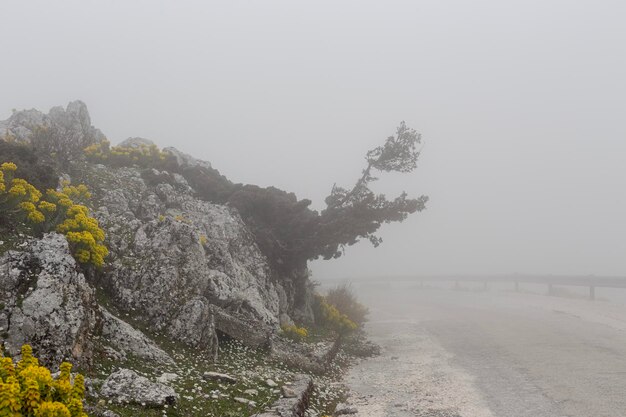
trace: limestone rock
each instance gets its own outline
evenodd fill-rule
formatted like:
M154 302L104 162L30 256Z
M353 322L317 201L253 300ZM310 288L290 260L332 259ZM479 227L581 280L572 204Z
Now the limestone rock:
M118 146L129 148L139 148L143 146L152 146L156 144L151 140L139 137L131 137L121 142Z
M5 346L11 355L18 355L22 344L31 344L42 362L51 366L56 366L65 359L85 364L90 362L94 349L93 337L97 330L99 312L94 291L87 283L82 273L78 272L76 262L70 253L65 237L55 233L45 235L41 240L34 239L28 242L22 251L9 251L0 257L0 302L4 307L0 312L0 325L6 334Z
M8 136L20 141L29 142L35 129L40 127L56 129L57 131L62 132L64 136L69 137L79 146L86 146L92 143L101 141L105 139L104 135L97 129L92 126L90 117L86 105L81 101L77 100L69 103L65 109L61 107L53 107L47 115L35 109L16 111L6 120L0 122L0 137Z
M109 398L118 403L131 403L143 405L148 407L153 406L161 406L174 404L178 400L179 396L171 387L161 383L155 383L131 370L127 369L122 369L110 375L103 384L101 389L101 393L104 397Z
M169 384L169 383L177 381L180 377L178 374L172 373L168 373L166 372L157 378L157 382L165 384Z
M95 166L89 176L93 182L94 198L98 207L95 214L107 232L107 244L110 250L109 272L104 279L104 285L111 294L116 305L126 311L141 311L141 318L154 332L162 332L193 347L206 350L211 358L215 358L217 342L216 329L228 334L233 329L246 328L236 338L259 334L259 340L265 340L267 331L277 329L281 308L280 294L285 292L272 277L268 262L257 246L253 236L234 209L199 200L194 197L184 179L154 170L143 173L134 168L114 168ZM253 322L256 329L268 329L260 332L248 332L249 326L231 326L232 320L213 320L217 309L230 317L240 317L236 323ZM226 329L219 328L226 322Z
M173 147L167 147L162 150L168 153L173 156L176 160L177 164L182 167L193 167L198 166L206 168L211 168L211 164L208 162L196 159L190 155L186 154Z
M282 386L281 389L281 393L284 398L295 398L297 395L297 393L291 388L287 386Z
M334 414L335 416L344 415L353 415L358 413L358 409L355 407L349 404L345 403L340 403L336 406Z
M162 364L174 364L173 359L164 351L157 346L141 332L135 329L129 324L114 316L102 308L103 316L102 337L109 343L119 349L133 354L138 357Z

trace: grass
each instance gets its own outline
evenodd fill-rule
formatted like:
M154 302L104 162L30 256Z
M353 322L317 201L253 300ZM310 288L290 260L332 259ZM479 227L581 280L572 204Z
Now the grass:
M280 397L280 386L292 380L294 375L303 371L272 360L265 351L252 349L235 340L221 341L219 349L219 359L217 363L212 363L205 352L185 346L162 334L155 334L148 329L139 317L134 314L126 314L116 308L106 291L98 287L95 294L99 304L105 306L114 314L141 330L174 359L177 365L156 364L128 355L126 360L119 363L102 353L95 360L96 366L85 374L101 382L119 367L131 369L153 381L165 372L178 374L179 379L170 384L181 397L175 405L164 408L146 408L136 404L118 404L108 401L103 407L117 413L122 417L140 416L153 417L189 417L222 416L226 417L247 416L265 410ZM208 371L226 373L238 379L236 385L203 380L203 374ZM313 332L314 340L319 341L330 334L323 332ZM253 401L255 405L251 407L234 400L238 397ZM277 383L279 387L271 389L266 383L266 379L271 379ZM328 396L324 391L320 391L319 404L323 403ZM89 399L90 404L95 405L99 399ZM258 391L254 394L244 392L251 389ZM320 380L324 386L328 382Z
M265 379L272 379L280 385L292 379L292 372L279 364L269 362L263 353L250 349L235 341L230 341L220 346L220 359L218 363L211 363L203 353L182 347L167 350L177 362L172 366L165 365L155 366L132 357L121 363L116 363L109 359L103 359L89 376L104 379L118 368L130 368L153 381L164 372L170 372L178 375L179 379L170 384L180 396L179 401L173 406L161 409L148 409L135 404L121 404L109 403L105 406L124 417L141 415L146 417L155 416L187 417L214 416L246 416L262 410L279 398L280 390L267 386ZM229 384L204 380L203 373L210 371L226 373L237 378L237 383ZM254 401L255 406L250 406L234 401L235 396ZM256 394L244 393L250 389L258 390Z

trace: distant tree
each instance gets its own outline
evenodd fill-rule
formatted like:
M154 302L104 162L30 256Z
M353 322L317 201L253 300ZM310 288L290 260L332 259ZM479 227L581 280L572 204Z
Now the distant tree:
M368 151L365 158L367 163L354 187L349 190L334 185L329 196L325 200L327 207L321 214L316 240L309 259L313 259L322 256L325 260L341 256L345 246L354 244L362 238L368 239L375 247L383 241L375 233L383 223L387 223L405 220L409 214L424 210L429 197L421 196L416 199L410 199L405 192L390 201L384 194L376 194L369 188L370 183L379 179L373 175L373 171L409 173L416 168L420 152L417 147L421 142L421 136L415 130L407 127L403 120L398 128L395 136L389 136L383 145Z

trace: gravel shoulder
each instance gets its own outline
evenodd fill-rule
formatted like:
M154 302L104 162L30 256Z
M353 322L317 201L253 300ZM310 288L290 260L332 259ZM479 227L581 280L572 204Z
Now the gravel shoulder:
M371 340L380 345L382 350L381 355L377 357L363 360L350 369L345 381L351 390L350 402L359 410L359 416L376 417L388 416L393 417L416 416L421 417L458 417L462 416L485 417L493 417L475 386L472 377L462 369L452 363L453 356L441 346L416 322L400 319L370 321L367 327Z

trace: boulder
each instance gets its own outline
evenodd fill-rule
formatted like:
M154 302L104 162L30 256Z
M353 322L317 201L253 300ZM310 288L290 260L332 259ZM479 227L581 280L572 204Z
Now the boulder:
M93 181L94 199L98 205L95 214L107 232L107 242L110 252L108 272L101 281L110 294L115 305L125 312L141 311L139 318L153 331L163 333L189 346L207 351L209 358L214 359L217 352L217 330L254 346L261 345L267 340L267 332L277 328L281 312L280 285L272 276L267 260L258 247L252 234L234 209L196 199L186 182L171 175L162 175L155 170L142 174L138 169L94 166L88 178ZM149 182L144 178L149 173Z
M102 310L102 335L106 342L120 350L130 353L140 358L149 360L161 364L171 365L175 362L166 352L161 349L152 341L141 332L135 329L129 324L114 316L103 308Z
M11 355L18 355L23 344L31 344L36 354L43 363L49 366L58 366L62 361L67 360L86 365L91 361L94 349L94 339L101 317L94 290L88 285L83 274L79 272L75 260L71 255L65 237L55 233L45 235L42 239L32 239L25 244L21 251L10 251L0 256L0 325L2 329L5 347Z
M127 369L121 369L110 375L104 382L101 389L101 395L114 401L120 403L130 403L139 404L148 407L157 407L174 404L179 397L172 387L158 382L153 382L131 370Z

